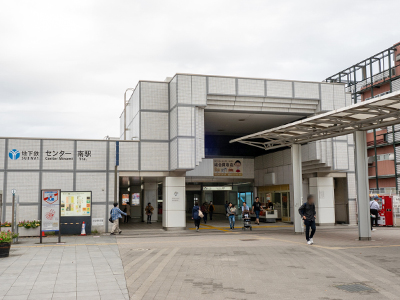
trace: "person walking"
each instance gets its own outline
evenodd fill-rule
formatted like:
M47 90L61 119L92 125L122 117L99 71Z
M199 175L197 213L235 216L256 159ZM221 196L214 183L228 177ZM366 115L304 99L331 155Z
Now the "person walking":
M256 217L256 221L255 223L259 225L259 219L260 211L262 210L262 206L260 202L259 201L259 197L256 197L255 202L254 201L252 208L254 214L255 212Z
M378 227L379 212L380 208L379 203L378 204L379 197L375 196L373 200L371 201L370 202L370 214L374 216L374 218L371 217L371 230L373 231L377 230L373 228L373 223L375 223L375 227Z
M123 223L128 223L130 218L131 212L130 202L127 202L125 206L126 206L126 210L125 213L126 211L125 222Z
M230 202L227 211L228 216L229 220L230 228L232 230L234 229L235 221L236 210L235 206L231 203Z
M207 202L206 202L201 206L201 210L204 216L203 218L205 225L207 222L207 218L209 210L209 206Z
M198 231L199 231L200 222L201 218L199 213L200 209L198 202L195 202L195 204L192 210L192 219L194 220L194 224L197 232Z
M299 213L304 221L304 223L306 227L306 236L307 244L311 246L314 242L313 241L313 237L316 231L316 223L315 225L316 212L313 195L308 195L307 198L307 202L306 202L298 209ZM311 236L310 233L310 227L311 229Z
M110 213L113 224L110 235L114 235L118 232L120 235L122 232L119 227L119 219L122 218L121 214L126 215L124 216L128 215L122 211L118 208L118 203L114 203L114 208L111 209Z
M151 204L150 202L149 202L145 209L145 212L147 216L147 224L152 224L151 221L151 219L154 209Z
M209 212L210 220L212 220L212 217L215 210L215 208L212 201L211 200L209 208Z

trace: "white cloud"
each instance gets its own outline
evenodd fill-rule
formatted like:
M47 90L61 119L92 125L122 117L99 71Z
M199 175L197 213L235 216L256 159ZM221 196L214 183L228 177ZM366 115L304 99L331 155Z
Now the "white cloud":
M123 94L127 87L134 87L139 79L160 80L179 72L321 81L325 78L399 41L398 26L398 1L238 1L213 1L4 1L0 14L0 136L57 137L82 138L102 138L106 135L119 136L119 117L122 110Z

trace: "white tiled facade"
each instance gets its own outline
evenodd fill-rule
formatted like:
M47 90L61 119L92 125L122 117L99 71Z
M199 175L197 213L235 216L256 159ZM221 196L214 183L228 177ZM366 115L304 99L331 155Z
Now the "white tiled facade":
M116 162L116 141L104 140L73 140L39 139L4 138L0 140L0 192L3 196L2 222L11 220L12 189L15 189L20 201L19 220L27 220L40 219L39 210L41 189L60 189L64 191L92 191L92 218L104 218L104 225L94 228L100 231L106 231L108 226L107 220L114 198L114 169ZM134 141L119 141L120 163L119 167L121 171L135 171L139 170L138 151L138 143ZM18 158L10 159L9 152L13 150L17 150L19 154Z
M163 82L139 81L127 104L126 111L126 141L123 141L124 133L124 113L120 116L119 172L134 173L145 172L147 177L153 173L181 171L192 177L212 177L212 159L205 158L205 113L210 110L214 112L229 112L297 114L309 115L351 104L351 97L345 93L344 85L313 82L227 77L184 74L176 74L171 80ZM2 138L0 142L0 189L3 194L3 220L10 220L11 189L16 189L20 199L23 218L28 219L39 218L39 208L40 190L47 188L61 189L65 191L92 191L93 201L92 217L104 218L104 225L97 229L102 231L107 230L107 220L109 211L114 199L114 172L116 153L116 141L104 140L66 140ZM356 196L353 155L354 147L352 135L315 142L302 146L303 173L305 186L314 173L331 173L339 172L347 174L350 223L355 223L355 200ZM276 185L292 183L291 155L288 149L252 158L244 158L244 179L253 180L256 187L265 185L266 174L275 173ZM18 159L10 159L9 154L14 148L21 154Z

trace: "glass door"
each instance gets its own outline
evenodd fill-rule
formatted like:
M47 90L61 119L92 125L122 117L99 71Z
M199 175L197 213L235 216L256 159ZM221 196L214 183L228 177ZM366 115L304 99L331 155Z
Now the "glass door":
M285 222L290 222L290 202L289 193L287 192L282 192L281 195L281 207L282 221Z

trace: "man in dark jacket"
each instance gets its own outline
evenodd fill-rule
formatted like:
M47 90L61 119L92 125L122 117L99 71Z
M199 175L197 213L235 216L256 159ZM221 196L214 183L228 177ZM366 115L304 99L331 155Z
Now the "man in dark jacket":
M302 205L299 209L299 212L303 220L306 227L306 238L308 246L313 244L313 237L315 233L316 229L315 219L316 217L316 212L313 195L308 195L307 198L307 202ZM309 234L310 228L311 226L311 235Z

